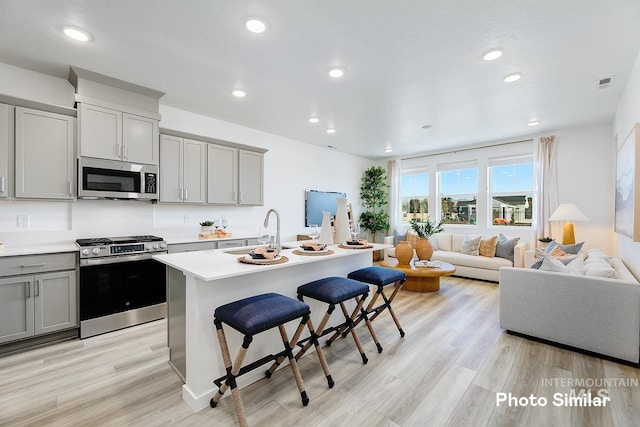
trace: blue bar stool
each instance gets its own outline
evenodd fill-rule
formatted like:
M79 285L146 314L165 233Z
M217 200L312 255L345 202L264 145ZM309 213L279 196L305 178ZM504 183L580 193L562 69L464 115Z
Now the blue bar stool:
M214 321L226 371L226 375L213 381L220 388L210 402L211 407L215 407L227 389L231 388L232 398L240 426L247 426L247 421L239 391L237 387L236 378L259 367L272 360L282 360L287 357L300 393L303 406L307 406L309 400L284 326L287 322L300 318L300 322L293 337L293 343L297 342L305 326L309 326L310 334L315 334L308 324L310 312L309 305L295 299L274 293L267 293L239 300L216 308L214 316ZM243 362L254 335L278 326L284 346L284 350L276 354L268 355L244 367ZM223 328L223 322L244 335L243 343L233 363L231 359L227 342ZM321 349L317 348L317 353L326 375L330 378L327 364Z
M369 292L369 287L361 282L341 277L328 277L302 285L297 290L300 302L306 297L327 303L329 306L318 327L319 333L316 337L312 337L297 344L302 347L296 356L298 358L319 338L334 332L334 336L325 343L329 345L344 331L345 335L350 332L361 356L363 364L367 364L368 360L358 336L354 328L354 322L362 308ZM335 309L336 304L340 306L345 319L342 324L325 329L327 323ZM356 308L349 314L344 302L352 298L356 301ZM370 326L369 320L365 318L366 323Z
M355 322L355 326L363 320L373 322L383 311L388 310L393 319L401 337L406 336L395 313L391 305L406 280L406 274L400 271L388 268L373 266L360 269L349 273L347 277L354 280L372 285L377 286L377 289L366 308L361 313ZM385 294L384 289L386 285L393 285L394 289L389 297ZM379 352L382 352L382 347L378 342L377 337L374 337ZM382 297L383 303L377 306L375 304L379 297ZM373 328L369 328L371 332ZM372 317L368 318L369 314Z

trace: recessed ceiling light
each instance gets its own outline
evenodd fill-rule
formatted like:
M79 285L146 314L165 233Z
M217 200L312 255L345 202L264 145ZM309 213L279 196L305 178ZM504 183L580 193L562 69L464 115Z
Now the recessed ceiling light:
M390 147L386 147L384 151L387 153L388 153L392 152L392 148Z
M336 133L336 129L332 128L327 128L326 131L326 133L330 134L334 134Z
M261 19L255 18L251 18L246 21L245 25L248 30L254 33L259 34L265 32L267 28L267 25L265 21Z
M346 72L346 69L342 67L337 66L335 67L331 67L328 72L330 77L335 78L340 78L344 76Z
M89 33L81 29L72 27L65 27L63 30L64 34L68 37L77 41L86 42L92 39Z
M513 73L504 77L503 81L507 83L511 83L517 81L521 79L522 75L521 73Z
M528 122L528 126L532 127L535 126L539 125L540 123L540 122L536 120L532 120Z
M239 98L242 98L246 96L246 91L239 89L237 89L232 91L232 95Z
M319 122L319 118L314 116L310 117L309 116L308 122L314 124L315 124Z
M486 61L492 61L497 59L501 57L503 54L502 50L498 49L493 49L483 54L482 58Z

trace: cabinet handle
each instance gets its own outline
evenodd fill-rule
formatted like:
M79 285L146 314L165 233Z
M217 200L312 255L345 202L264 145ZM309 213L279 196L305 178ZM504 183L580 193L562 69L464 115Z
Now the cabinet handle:
M40 280L36 280L35 283L35 290L34 294L35 296L39 296L40 288Z
M33 264L25 265L21 265L21 268L29 268L42 267L46 266L46 263L41 263L39 264Z
M31 297L30 292L30 282L26 282L25 284L26 298L30 298Z
M125 145L123 145L123 156L126 160L128 157L128 147Z
M179 198L180 200L184 200L184 188L181 187L179 190L180 192Z
M235 191L233 191L233 200L237 200L237 192Z
M0 192L3 193L5 192L5 176L1 176L3 177L0 177Z
M185 193L184 199L185 201L188 200L188 188L184 188L184 195Z
M122 148L120 144L117 144L117 157L122 157Z
M70 181L68 181L68 187L69 195L73 196L72 189L72 182Z
M240 192L239 195L240 195L239 200L241 203L243 200L243 192Z

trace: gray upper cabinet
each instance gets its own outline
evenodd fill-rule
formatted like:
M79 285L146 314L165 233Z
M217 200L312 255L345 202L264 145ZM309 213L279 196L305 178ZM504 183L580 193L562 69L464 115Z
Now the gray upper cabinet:
M243 150L239 150L239 204L244 205L263 205L263 197L264 155L261 153Z
M201 204L205 201L206 146L204 142L166 135L161 135L160 142L160 166L159 201L171 203L190 203Z
M238 149L212 144L208 144L207 149L207 203L214 204L236 204L238 199Z
M159 123L157 119L145 117L90 104L82 103L79 107L79 145L80 156L114 160L119 160L138 163L157 165L159 156L158 147Z
M19 198L54 199L72 199L74 195L74 163L75 121L74 117L20 107L15 107L15 196Z
M263 205L263 153L256 152L224 146L209 144L208 149L207 203L216 204Z
M5 104L0 104L0 199L9 197L9 188L12 183L10 176L11 158L13 157L10 152L13 133L11 125L10 114L13 108Z

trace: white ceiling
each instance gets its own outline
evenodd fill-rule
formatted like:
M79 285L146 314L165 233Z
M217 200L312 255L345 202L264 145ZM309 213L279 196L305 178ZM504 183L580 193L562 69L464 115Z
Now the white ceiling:
M338 150L373 158L405 156L522 137L561 128L610 121L640 47L640 2L636 0L341 0L255 0L92 0L0 0L0 62L66 78L70 64L167 93L161 103L321 146L334 145ZM60 34L63 26L72 24L91 32L94 41L84 44L67 40ZM269 29L262 36L247 32L243 22L254 15L267 20ZM495 46L504 49L504 57L492 62L482 61L482 54ZM347 68L347 75L339 81L329 78L326 71L334 64ZM501 80L511 72L522 72L522 80L508 85ZM599 79L615 75L611 87L598 90ZM231 90L240 87L248 92L246 99L233 98ZM312 114L322 119L316 126L306 121ZM539 127L527 127L528 120L539 119ZM338 131L330 136L323 131L331 125ZM394 152L384 153L387 144Z

